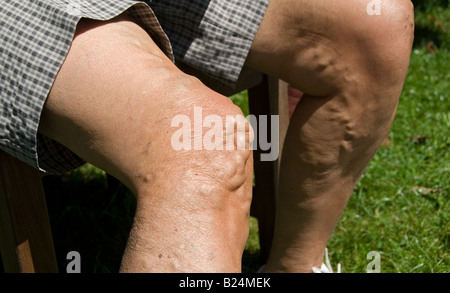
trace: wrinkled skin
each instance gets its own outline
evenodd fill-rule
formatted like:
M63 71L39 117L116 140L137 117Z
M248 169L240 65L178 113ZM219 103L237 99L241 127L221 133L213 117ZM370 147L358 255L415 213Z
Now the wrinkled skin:
M160 50L146 32L128 16L124 15L107 22L82 20L68 56L59 73L47 100L40 125L41 133L65 145L81 157L116 177L131 189L137 197L137 211L121 266L121 272L240 272L242 254L248 234L248 223L252 185L252 152L248 149L198 151L194 150L175 151L171 145L171 119L177 115L185 115L194 121L194 107L201 107L203 115L242 116L242 112L225 97L208 89L198 80L181 72ZM413 36L413 8L409 0L381 0L381 14L371 16L365 11L369 1L272 0L247 58L246 66L284 79L305 93L291 119L282 156L277 218L273 247L266 268L266 272L310 272L313 266L320 267L324 249L355 185L382 142L392 122L407 71ZM252 136L252 128L247 124L244 135L247 146ZM239 138L236 134L224 132L224 138L231 135L236 147Z

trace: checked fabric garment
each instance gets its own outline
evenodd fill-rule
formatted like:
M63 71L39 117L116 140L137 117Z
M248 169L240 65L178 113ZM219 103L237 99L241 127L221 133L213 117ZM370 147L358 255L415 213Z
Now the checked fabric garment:
M0 5L0 149L42 171L52 174L60 174L80 166L84 161L62 145L38 133L39 122L43 106L57 74L64 61L70 47L78 21L82 18L105 20L113 18L124 12L130 13L149 34L166 55L174 61L181 61L208 74L219 81L231 86L237 81L254 37L270 0L156 0L150 1L116 0L7 0Z

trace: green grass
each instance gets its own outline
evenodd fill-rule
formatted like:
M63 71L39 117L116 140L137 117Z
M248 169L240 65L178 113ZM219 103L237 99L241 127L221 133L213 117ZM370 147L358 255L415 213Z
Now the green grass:
M386 273L450 273L450 203L449 199L450 181L450 60L450 10L448 6L428 6L419 2L416 11L416 38L410 66L394 124L389 133L390 143L380 149L368 167L356 188L328 244L332 263L342 262L344 272L351 273L364 272L371 259L367 260L367 254L373 250L381 254L380 270ZM247 245L248 255L252 256L257 248L257 225L250 235ZM438 51L436 55L425 48L431 44ZM246 95L233 97L241 104ZM248 270L253 271L258 268L256 263Z
M368 168L357 187L343 215L329 244L333 259L343 261L345 272L363 272L367 263L366 256L369 251L377 251L381 253L382 258L381 268L383 272L450 272L450 228L449 177L450 161L449 157L450 145L450 103L448 94L450 90L450 56L448 51L443 50L438 54L431 54L423 49L415 49L412 54L411 65L397 115L389 135L393 142L387 147L381 148Z
M332 263L342 262L344 272L365 272L368 262L367 255L371 250L381 253L381 272L446 272L450 272L450 203L449 199L450 137L450 54L448 50L450 38L448 32L450 8L429 8L421 6L416 15L417 35L415 48L412 55L410 68L395 121L389 134L391 143L381 148L367 169L356 188L328 244ZM63 176L48 176L44 178L47 199L60 271L64 272L67 264L66 256L72 249L81 253L83 272L117 272L134 213L135 201L133 195L120 184L100 170L90 165L86 165ZM251 218L250 233L243 259L243 272L256 271L260 265L257 219ZM247 96L244 92L231 98L248 115ZM437 54L430 53L424 48L431 40L440 48Z
M381 148L368 167L356 188L331 238L328 246L332 263L342 262L344 272L365 272L368 262L367 255L371 250L381 253L381 272L450 272L450 203L449 198L450 105L448 94L450 90L450 53L443 49L437 54L431 54L425 49L417 48L413 51L409 72L396 117L389 135L392 143ZM117 272L134 212L135 204L134 197L119 183L91 165L86 165L61 177L47 176L44 180L57 253L61 271L65 271L67 253L73 249L81 253L83 272ZM260 265L257 219L251 218L250 233L243 260L243 270L248 273L257 270ZM231 98L235 103L242 106L244 113L248 113L247 96L245 92Z
M415 11L416 37L415 45L425 45L431 41L439 47L450 48L450 32L449 28L450 20L450 10L448 6L448 0L426 1L421 0L412 2L417 2ZM441 2L440 6L437 2Z
M80 168L61 176L47 176L43 179L59 268L59 272L65 272L68 262L66 258L68 252L73 251L79 252L81 256L81 266L82 272L95 272L110 273L119 271L120 262L134 215L136 204L134 196L123 185L113 178L90 164L86 164Z
M410 67L395 121L389 133L390 143L381 148L368 167L356 188L331 238L328 246L332 263L342 262L344 272L364 272L371 259L367 261L367 254L372 251L380 252L381 257L380 272L426 272L435 273L450 272L450 204L449 200L450 180L450 103L448 94L450 90L450 53L445 49L434 55L423 48L415 48L412 54ZM257 248L257 226L254 226L247 245L248 255L252 256ZM233 98L240 100L245 98L245 94ZM256 264L248 270L258 269Z

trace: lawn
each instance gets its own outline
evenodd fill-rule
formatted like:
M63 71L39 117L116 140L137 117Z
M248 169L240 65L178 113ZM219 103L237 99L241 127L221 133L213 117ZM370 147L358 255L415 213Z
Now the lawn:
M343 273L366 272L367 266L373 259L367 256L371 251L380 255L380 271L387 273L437 273L450 272L450 203L449 199L450 183L450 64L450 8L444 5L428 6L420 2L416 7L416 38L409 69L396 117L386 142L376 155L358 184L328 244L329 254L332 264L342 263ZM257 225L253 219L251 225L252 229L244 258L245 269L254 270L258 263L254 256L258 254ZM234 97L237 104L245 106L245 94Z
M330 260L334 263L341 262L344 272L366 272L366 268L373 258L367 259L368 253L373 251L380 254L380 272L450 272L450 203L449 199L450 181L450 103L449 99L450 85L450 53L446 50L442 50L437 53L430 53L426 48L416 47L412 53L410 68L396 117L388 138L367 169L356 188L344 212L328 245ZM250 264L248 269L252 271L258 263L254 256L258 253L257 224L252 220L251 225L252 229L245 256ZM240 95L234 98L240 104L245 97Z
M341 261L345 272L365 272L365 267L370 261L366 260L367 252L376 251L381 254L381 272L450 272L450 204L449 200L450 176L450 103L449 99L450 85L450 52L442 50L437 54L430 53L425 49L416 48L413 52L408 76L395 121L389 134L390 142L380 149L359 183L329 243L332 259Z
M448 27L450 23L450 9L444 5L429 7L419 5L416 14L417 36L411 59L411 64L395 121L384 146L380 149L358 184L328 244L332 264L341 263L344 272L364 272L371 259L367 259L368 253L373 251L380 255L380 271L384 273L390 272L415 273L431 272L436 273L450 272L450 203L449 199L450 181L449 171L450 165L450 103L449 99L450 85L450 36ZM100 170L89 164L62 176L45 176L44 181L60 271L64 272L68 263L66 256L69 251L79 251L82 259L82 272L117 272L134 213L135 203L133 195L119 183ZM257 270L260 264L258 257L259 249L258 241L257 220L252 217L250 234L243 260L244 273ZM246 93L244 92L231 98L248 113ZM435 0L429 2L444 3L444 1Z

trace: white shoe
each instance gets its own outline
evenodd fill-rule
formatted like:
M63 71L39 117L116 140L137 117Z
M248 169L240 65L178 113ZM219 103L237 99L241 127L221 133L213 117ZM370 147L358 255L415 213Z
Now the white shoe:
M315 273L334 273L329 260L327 247L326 249L325 247L325 262L327 263L322 264L321 268L313 267L312 270ZM337 273L341 273L341 264L339 263L337 267Z
M334 273L329 260L327 247L326 249L325 247L325 257L326 265L324 262L320 268L314 267L312 269L313 273ZM257 272L258 273L263 273L265 268L265 265L262 265ZM339 263L337 267L337 273L341 273L341 264Z

